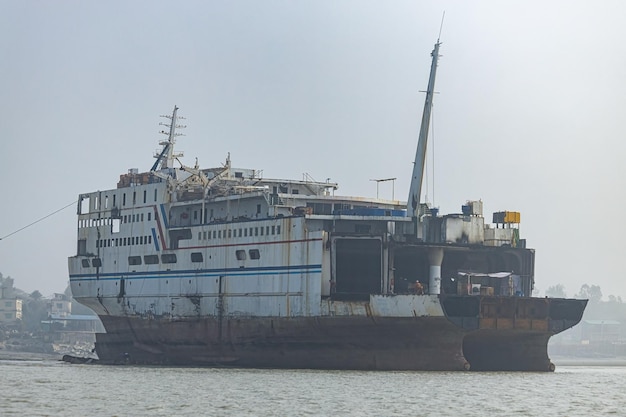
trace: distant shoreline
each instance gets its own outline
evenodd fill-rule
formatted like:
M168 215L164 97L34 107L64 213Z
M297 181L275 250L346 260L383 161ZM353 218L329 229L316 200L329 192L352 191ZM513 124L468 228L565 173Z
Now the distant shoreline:
M622 357L608 358L585 358L563 357L559 357L555 358L551 358L552 362L557 366L626 366L626 358Z
M604 358L587 358L565 357L552 357L552 361L557 367L568 366L626 366L626 357ZM0 352L0 360L17 361L61 361L63 355L59 354L51 353L13 351L1 349Z
M0 350L0 360L21 361L59 361L62 359L62 355L56 354L33 352L14 351L6 350Z

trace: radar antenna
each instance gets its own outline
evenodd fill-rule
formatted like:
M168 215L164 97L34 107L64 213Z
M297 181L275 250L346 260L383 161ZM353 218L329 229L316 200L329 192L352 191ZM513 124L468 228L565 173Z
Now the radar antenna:
M178 107L174 106L172 115L163 115L159 116L170 120L169 124L161 122L158 125L168 127L168 131L162 129L159 133L169 136L167 139L158 143L164 148L159 152L155 153L154 157L157 159L153 165L150 171L156 171L160 163L160 169L174 168L173 167L174 160L183 156L183 153L174 153L174 145L178 136L183 136L183 134L176 132L176 129L181 129L186 128L186 125L178 124L178 120L185 120L185 118L177 115Z

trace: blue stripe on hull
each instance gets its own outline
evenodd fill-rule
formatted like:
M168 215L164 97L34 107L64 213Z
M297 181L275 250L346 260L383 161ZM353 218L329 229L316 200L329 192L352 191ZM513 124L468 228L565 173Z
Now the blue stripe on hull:
M287 275L307 273L321 273L321 265L316 265L287 266L277 267L238 268L218 269L208 269L168 271L113 273L99 274L97 278L95 274L73 274L69 276L71 281L117 280L123 277L126 279L156 279L164 277L171 278L205 277L226 276L245 276L268 275Z
M160 250L156 233L156 229L154 228L151 229L153 239L155 246L157 252L161 251Z

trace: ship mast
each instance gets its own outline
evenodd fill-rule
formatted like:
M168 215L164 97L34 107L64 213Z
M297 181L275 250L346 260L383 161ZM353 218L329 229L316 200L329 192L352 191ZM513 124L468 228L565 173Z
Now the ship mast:
M164 115L160 116L171 120L169 124L162 122L158 124L169 128L169 132L163 130L158 133L160 133L168 136L168 139L158 143L163 147L160 153L155 155L156 160L151 169L151 171L155 171L160 164L160 169L174 168L173 163L175 159L183 156L182 153L174 154L174 149L175 137L183 135L180 133L176 133L176 128L185 128L186 126L177 124L178 120L185 118L177 116L178 107L174 106L172 115Z
M433 100L434 89L436 72L439 55L439 47L441 43L438 39L431 54L432 61L429 80L421 124L417 149L414 164L408 199L407 200L407 215L417 219L418 211L420 203L422 182L424 171L427 143Z

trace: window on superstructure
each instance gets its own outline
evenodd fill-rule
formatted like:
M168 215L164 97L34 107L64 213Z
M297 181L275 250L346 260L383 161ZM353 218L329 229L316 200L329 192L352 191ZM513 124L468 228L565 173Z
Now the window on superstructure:
M292 189L292 194L299 194L299 190L297 189Z
M247 237L248 235L248 230L246 227L244 230L244 237Z
M89 212L90 210L90 199L91 198L87 197L80 196L79 209L79 214L85 214Z
M149 211L147 214L147 221L151 221L151 214Z
M143 203L145 204L147 200L147 190L144 190L143 193Z
M93 258L92 261L92 266L95 267L100 267L102 266L102 262L100 258Z
M218 238L221 239L221 230L219 230L218 233Z
M136 191L133 191L133 205L137 204L136 203Z
M108 209L108 195L106 195L105 198L105 207L103 208Z
M112 197L113 201L112 199L112 206L115 207L116 207L116 195L115 193Z
M242 230L240 227L238 234L239 237L242 237Z
M161 262L164 264L169 264L176 263L177 261L177 259L176 254L162 254L161 257Z
M157 199L157 190L155 187L154 192L154 200L156 203Z
M271 228L271 234L274 235L276 230L274 229L276 229L275 225L272 225Z
M198 232L198 241L201 241L202 239L202 232Z
M260 227L260 235L263 236L264 234L264 227Z
M258 236L258 227L255 227L254 230L255 233L253 234L256 236Z
M126 193L123 193L122 198L122 206L125 206L126 204Z
M111 226L111 233L119 233L120 231L121 226L121 222L119 218L114 218L116 219L112 219Z
M144 263L147 264L157 264L159 263L159 259L158 255L145 255L144 258Z
M141 260L141 256L129 256L128 259L128 264L131 265L140 265L142 264Z
M236 253L236 259L241 261L242 260L246 260L246 254L245 250L236 250L235 255Z
M261 204L257 204L257 208L256 213L259 214L261 213Z
M230 229L228 229L228 238L231 238L232 236L232 230Z
M195 211L192 213L194 213L193 216L194 221L197 221L198 217L198 214L197 210L193 210Z
M191 255L191 261L195 263L202 262L203 262L203 254L200 252L192 252Z
M270 227L268 226L266 226L266 235L269 235L270 233Z
M90 267L90 264L88 259L82 259L81 261L82 267Z
M213 239L216 239L216 232L214 229L213 234Z
M142 214L139 216L141 216L140 221L143 222L144 220L144 213L140 213Z
M260 253L258 249L250 249L249 251L249 255L252 260L256 260L260 259Z
M280 235L281 233L281 226L279 225L276 226L277 230L277 234Z
M86 255L87 253L87 240L85 239L79 239L77 242L77 255Z
M153 243L151 241L151 237L153 237L149 235L148 238L148 244L149 244Z
M207 238L207 232L205 231L203 231L203 240L206 240Z
M94 199L94 210L99 210L99 200L97 196L95 196Z

